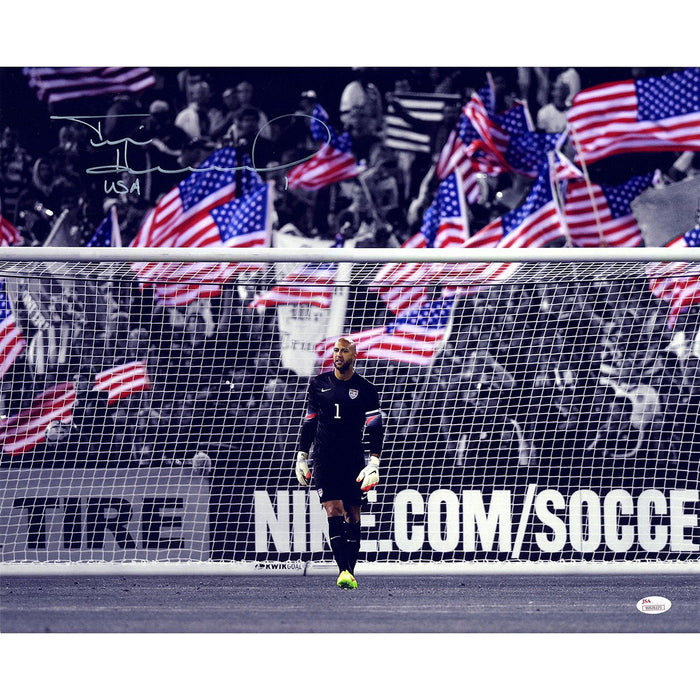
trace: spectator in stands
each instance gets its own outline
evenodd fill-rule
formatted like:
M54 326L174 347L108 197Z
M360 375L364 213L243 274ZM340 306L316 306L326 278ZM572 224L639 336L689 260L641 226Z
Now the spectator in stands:
M59 211L67 210L75 213L84 203L86 194L82 180L77 173L62 173L57 176L54 182L53 192L58 203Z
M570 107L573 103L573 99L577 93L581 91L582 87L581 77L579 71L574 68L570 67L561 70L557 73L554 80L555 84L562 83L566 84L568 88L568 92L566 100L567 107Z
M106 112L102 134L105 139L116 141L130 137L135 138L139 129L139 120L131 116L141 113L143 109L140 99L134 94L116 94ZM76 146L78 137L77 130L84 126L76 122L71 122L70 125L76 132L75 136Z
M114 425L113 421L109 421L108 391L98 391L94 386L94 376L97 368L92 365L82 365L73 378L73 382L75 390L75 401L71 410L71 424L75 451L75 462L83 467L96 468L107 466L102 462L102 458L108 456L112 436L109 427Z
M367 196L371 199L371 208L379 222L387 231L396 233L401 241L406 238L406 221L404 213L407 205L406 186L403 173L399 166L398 160L394 151L383 146L379 145L373 151L367 170L360 175L359 179Z
M3 130L0 142L0 211L3 217L9 221L15 221L17 209L17 200L22 191L27 187L31 176L32 159L28 151L20 144L17 131L7 125Z
M176 76L177 90L177 95L174 99L173 103L179 112L178 108L184 107L190 104L194 98L195 86L203 82L210 82L211 76L204 70L200 68L186 68L179 71Z
M229 130L234 126L236 113L242 107L237 95L236 89L232 87L228 87L223 91L221 96L224 107L222 114L222 118L219 124L212 129L210 135L213 140L223 140Z
M303 190L292 189L287 186L286 174L289 170L273 157L267 164L269 170L262 176L274 184L273 195L274 201L273 206L274 228L279 231L287 227L287 232L302 236L310 235L314 228L313 219L317 209L315 205L316 193ZM283 152L282 159L284 163L293 162L296 157L295 153L289 151Z
M190 139L210 139L213 132L217 132L224 119L222 111L211 105L212 99L211 89L209 83L203 81L192 85L192 101L176 115L174 124L188 135Z
M497 114L505 111L514 105L517 98L519 90L518 85L518 73L517 69L503 68L496 68L486 71L486 80L492 86L495 111Z
M383 102L378 87L370 80L371 71L358 67L355 71L356 79L347 84L343 90L340 101L340 118L343 130L349 132L352 142L352 150L358 162L369 161L372 148L380 143L383 124Z
M358 67L353 69L353 79L342 90L339 107L341 123L346 130L352 131L359 136L367 134L380 134L383 118L383 105L380 91L372 79L372 69Z
M145 149L147 161L146 169L150 171L146 174L145 198L151 202L156 202L159 196L169 191L183 179L187 173L181 172L179 160L186 145L190 140L190 136L181 128L175 125L172 110L168 102L161 100L155 100L149 106L149 115L144 121L142 130L139 131L139 140L149 142Z
M260 107L253 103L254 86L248 81L242 81L236 85L236 99L239 105L237 112L254 109L258 112L259 130L261 137L271 141L275 140L276 133L274 132L275 125L269 123L269 119L267 115ZM240 136L235 118L233 127L234 131L233 136L235 142Z
M51 159L56 175L67 175L71 176L78 175L79 169L78 141L77 130L73 124L65 124L58 130L58 143L49 151L48 156Z
M349 193L350 204L338 213L336 224L341 234L347 239L353 238L359 247L374 247L375 235L378 229L379 222L374 211L373 204L368 195L366 188L357 180L348 181L345 190Z
M257 109L251 107L242 109L237 112L233 132L229 131L239 155L247 154L256 169L264 170L276 156L276 150L273 143L262 135L260 131L260 114Z
M17 212L15 222L20 229L28 244L42 245L49 233L59 211L59 206L54 189L55 178L52 162L46 157L41 157L36 159L32 169L32 178L27 188L20 193L17 202Z
M102 217L106 216L112 207L116 208L121 240L123 245L129 245L133 240L141 227L145 216L148 211L165 192L154 189L152 180L147 174L142 181L131 172L126 171L121 173L118 179L123 188L108 198L104 199ZM91 236L94 230L87 230L85 243Z
M666 419L672 424L674 449L678 456L678 466L680 470L687 470L688 474L695 471L700 460L700 442L697 438L697 432L700 419L700 359L694 356L690 356L682 364L682 382L681 391L677 398L677 403L673 404L673 411Z
M520 99L526 101L531 112L536 114L539 109L549 102L551 91L550 70L545 67L518 67L518 77L517 79Z
M193 139L183 146L180 156L178 158L178 164L185 174L190 168L194 169L201 165L213 152L217 146L212 142L200 139ZM184 179L185 175L180 179Z
M567 111L568 107L567 100L569 96L569 84L563 81L556 81L552 87L551 92L551 101L539 109L537 113L536 125L539 130L545 133L561 133L565 131L567 126Z
M444 403L442 419L443 438L448 443L448 455L452 455L456 465L467 468L472 472L476 489L486 484L503 484L516 473L521 460L521 427L513 417L509 407L512 393L516 388L515 378L485 350L475 350L467 355L465 363L454 366L448 377L443 399Z
M294 114L278 122L279 126L278 135L275 141L280 153L288 153L281 161L286 164L293 163L303 158L314 154L318 149L318 144L313 138L310 129L314 107L319 103L316 90L303 90L300 95L300 99Z

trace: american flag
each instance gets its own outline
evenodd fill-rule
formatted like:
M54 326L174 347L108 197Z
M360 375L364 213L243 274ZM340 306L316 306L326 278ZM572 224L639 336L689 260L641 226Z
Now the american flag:
M616 154L639 151L677 151L700 150L700 68L691 68L657 77L606 83L583 90L574 97L572 106L567 113L569 127L577 147L577 160L591 163Z
M238 162L235 149L224 148L216 151L190 175L162 198L155 208L147 214L141 227L130 247L199 248L219 247L234 248L269 246L271 227L269 184L263 182L246 156L242 163ZM220 286L242 270L251 269L254 265L231 263L132 263L132 269L144 286L153 285L157 303L166 306L187 305L195 299L220 295ZM240 192L236 192L236 171L240 174Z
M22 70L28 78L30 87L34 89L39 99L51 104L74 99L127 92L137 93L155 85L156 79L150 68L138 67L29 67Z
M0 246L10 246L16 244L21 244L23 241L22 237L16 227L3 217L0 214Z
M323 108L317 104L313 110L310 127L313 139L321 144L319 150L308 160L295 166L287 175L287 186L293 189L302 189L310 191L315 191L334 183L354 177L363 172L364 168L358 164L352 152L352 141L349 133L345 132L340 135L329 125L329 116Z
M547 154L560 140L561 136L556 134L543 134L535 132L526 104L520 101L503 113L496 114L489 110L488 89L483 89L473 96L463 109L456 127L441 151L436 164L436 176L441 180L454 170L459 171L463 181L467 200L470 204L478 202L481 195L479 176L496 176L504 172L512 172L532 177L537 177L540 166L547 158Z
M680 314L688 310L691 306L700 302L700 278L689 271L687 263L678 263L662 264L656 263L648 266L648 275L665 275L661 277L651 277L650 282L650 290L656 296L670 304L667 325L670 330L674 328ZM700 226L697 226L668 243L665 247L672 248L692 248L700 246ZM697 262L693 267L697 269Z
M541 247L563 235L554 202L549 174L550 170L548 163L544 163L523 204L491 222L472 237L468 242L468 247L487 247L510 248Z
M450 323L455 298L442 298L426 302L419 308L401 314L391 323L385 326L345 335L354 341L357 347L359 359L379 359L421 365L430 365L446 338ZM336 338L327 338L316 345L316 353L319 359L321 372L331 370L333 365L332 351Z
M330 308L334 290L333 285L337 272L337 263L308 263L294 270L285 277L282 282L260 295L249 304L249 308L265 308L280 305L308 305L323 308ZM338 235L333 248L343 248L343 237Z
M95 375L94 388L99 391L108 391L108 404L112 404L130 395L150 389L151 381L148 375L146 364L141 361L132 361L100 372Z
M122 244L116 207L112 206L103 221L100 223L91 237L85 245L85 247L121 247Z
M474 93L465 107L465 113L478 135L478 139L472 146L472 150L477 146L484 152L481 158L490 163L496 172L508 170L505 154L509 140L509 133L506 128L496 121L494 114L490 113L481 97L478 93Z
M5 290L5 281L0 279L0 378L4 376L25 347L26 343L22 334L18 327L16 326L9 298Z
M57 420L66 420L71 418L71 413L75 398L75 392L73 382L66 382L57 384L36 395L32 401L31 405L18 413L0 421L0 440L4 452L10 454L19 454L32 449L45 440L45 431L50 422Z
M536 132L526 103L519 100L509 109L499 114L490 113L479 95L474 95L465 108L466 113L478 134L479 138L472 146L472 158L481 164L482 169L492 175L497 175L503 172L512 172L535 178L539 174L540 165L547 159L548 152L553 149L561 138L561 134L546 134Z
M425 213L421 230L406 241L402 247L407 248L446 248L463 247L469 236L469 228L465 198L459 173L455 171L439 184L434 200ZM432 275L433 266L423 263L388 263L379 271L372 284L392 312L401 313L407 309L419 307L427 300L427 291L424 285Z
M431 154L431 137L429 132L430 128L443 119L443 111L446 105L458 101L460 97L458 94L444 93L424 93L396 92L393 97L415 122L411 124L399 114L392 104L388 106L384 121L384 145L395 150Z
M470 118L469 101L462 109L456 125L439 155L436 164L436 175L439 179L443 179L455 169L460 169L463 181L466 187L466 181L464 169L464 163L470 161L474 150L470 148L472 143L479 140L480 136ZM494 101L493 90L489 85L479 89L477 96L484 110L488 113L494 113Z
M654 184L656 172L633 177L620 185L611 186L588 183L582 180L572 180L567 183L564 213L571 241L576 247L634 247L643 244L642 233L631 209L631 202L645 190Z
M561 183L565 183L569 180L581 180L585 179L583 171L561 152L560 148L563 144L563 139L557 145L553 152L553 176L556 182Z
M505 159L512 171L519 174L535 177L539 171L540 165L548 158L548 153L555 148L561 136L560 134L549 134L534 132L525 132L511 138L506 150Z
M443 180L456 170L461 178L466 200L470 204L477 203L481 196L481 187L478 180L491 170L486 165L472 160L473 152L470 146L478 139L478 135L465 111L466 106L461 113L456 126L449 136L438 157L435 168L435 175L439 180Z
M519 207L494 220L471 237L465 244L465 248L509 248L542 247L564 235L552 193L549 163L545 162L524 203ZM460 285L467 285L468 292L478 291L478 285L508 278L518 267L519 263L458 263L444 266L440 274L434 281L457 289L448 290L450 294L459 291Z

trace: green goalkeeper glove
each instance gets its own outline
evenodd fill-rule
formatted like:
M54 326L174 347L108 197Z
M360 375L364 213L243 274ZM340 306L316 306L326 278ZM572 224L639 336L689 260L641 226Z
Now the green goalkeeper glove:
M295 471L298 482L302 486L308 486L311 477L311 473L308 464L308 453L301 451L297 452Z
M361 482L361 491L368 491L375 486L379 481L379 467L380 461L378 457L373 455L370 458L367 465L359 474L356 480L357 482Z

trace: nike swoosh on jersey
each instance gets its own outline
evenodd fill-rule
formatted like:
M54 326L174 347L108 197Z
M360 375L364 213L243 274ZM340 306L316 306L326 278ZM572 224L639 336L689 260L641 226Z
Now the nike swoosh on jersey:
M332 390L331 388L326 388L328 389L321 389L322 394L324 392L326 392Z

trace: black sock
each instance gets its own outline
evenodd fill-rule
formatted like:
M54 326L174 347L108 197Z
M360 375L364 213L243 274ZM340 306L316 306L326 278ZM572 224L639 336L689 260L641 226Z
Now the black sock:
M343 516L328 516L330 544L336 561L341 572L348 569L348 565L344 527L344 520Z
M349 571L354 574L354 568L358 558L360 547L360 521L356 522L345 522L345 534L347 558Z

